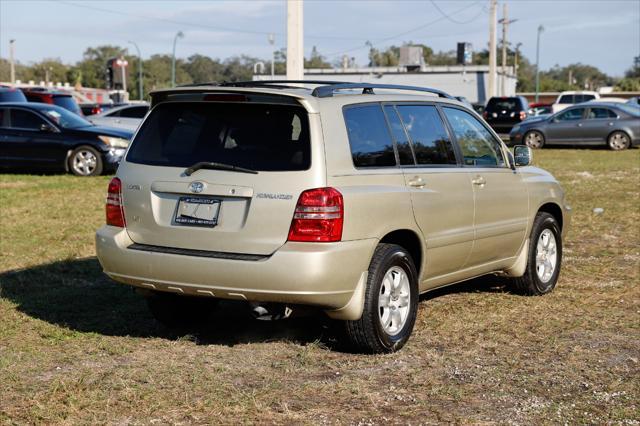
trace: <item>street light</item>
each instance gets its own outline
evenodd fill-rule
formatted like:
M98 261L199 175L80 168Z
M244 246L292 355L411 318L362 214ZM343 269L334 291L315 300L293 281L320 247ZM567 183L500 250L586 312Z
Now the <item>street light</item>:
M536 89L535 97L535 101L537 104L539 97L539 62L540 40L540 36L543 31L544 31L544 27L541 25L538 26L537 33L536 58L536 70L535 91Z
M271 45L271 78L273 81L274 77L274 62L275 52L274 50L275 36L272 32L268 36L268 40L270 45Z
M15 72L14 51L14 45L16 40L11 38L9 42L10 46L10 76L11 84L15 84Z
M133 44L137 51L138 55L138 73L139 85L138 83L139 91L139 98L142 102L143 98L143 88L142 67L142 61L141 52L137 44L136 43L132 41L128 41L128 43Z
M173 45L172 64L171 81L171 87L175 87L175 53L177 40L178 38L182 38L184 37L184 33L182 31L178 31L175 36L174 38Z

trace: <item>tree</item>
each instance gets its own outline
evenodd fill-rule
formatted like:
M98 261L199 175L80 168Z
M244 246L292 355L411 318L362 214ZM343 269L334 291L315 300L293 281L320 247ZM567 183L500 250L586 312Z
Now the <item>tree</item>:
M640 78L640 55L635 57L634 58L633 64L625 73L625 77L628 78Z
M194 83L202 83L220 81L223 77L224 66L219 60L215 60L206 56L198 54L196 54L189 57L184 65L184 70L191 78Z
M107 45L90 47L85 50L82 60L75 65L82 78L81 84L86 87L102 88L106 87L106 82L105 77L107 61L112 58L123 56L127 54L127 49L122 47ZM129 69L131 69L132 58L128 56Z
M324 56L320 55L315 45L313 46L311 54L309 59L305 59L304 64L304 68L332 68L331 64L325 61Z

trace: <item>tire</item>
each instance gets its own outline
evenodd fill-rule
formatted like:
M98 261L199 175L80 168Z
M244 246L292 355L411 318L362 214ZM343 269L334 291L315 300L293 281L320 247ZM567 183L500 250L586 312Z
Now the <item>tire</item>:
M536 217L532 228L526 270L522 277L512 278L512 287L518 293L525 295L543 295L551 292L555 287L560 273L562 257L562 242L560 229L557 220L550 213L539 212Z
M96 176L102 174L103 170L103 163L101 155L97 150L89 146L80 146L72 152L68 160L68 168L71 173L77 176Z
M533 149L539 149L543 147L545 143L544 135L540 131L533 130L526 133L523 138L524 143L528 146Z
M363 313L360 319L355 321L345 321L345 328L347 341L353 350L363 353L390 353L398 350L406 344L412 332L416 319L418 303L418 282L416 269L412 259L408 252L400 246L392 244L379 244L376 248L369 267ZM386 304L385 308L380 302Z
M614 131L608 136L607 140L607 144L610 149L614 151L619 151L627 149L631 146L631 141L629 136L625 132L621 131Z
M204 324L215 306L215 300L211 299L197 297L183 296L170 293L158 292L153 292L145 297L149 310L156 320L168 328L178 329L196 326Z

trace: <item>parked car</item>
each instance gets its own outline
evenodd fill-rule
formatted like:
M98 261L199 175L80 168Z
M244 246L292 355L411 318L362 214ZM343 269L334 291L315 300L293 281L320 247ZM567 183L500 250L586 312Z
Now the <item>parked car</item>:
M635 106L639 106L640 104L640 97L636 96L637 97L633 97L627 100L627 104L629 104Z
M83 116L83 114L77 102L70 93L44 90L32 90L28 88L23 88L22 91L29 102L34 102L45 103L60 106L78 115Z
M640 109L625 104L598 102L589 102L570 107L549 117L532 118L513 128L510 134L510 140L512 144L519 144L523 143L532 148L541 148L546 145L606 145L613 150L623 150L640 143Z
M556 113L572 105L593 100L595 99L599 99L600 97L599 93L592 91L565 91L560 93L556 100L552 105L552 112Z
M525 97L519 96L514 97L493 97L489 100L483 113L483 117L494 130L499 133L508 133L514 125L523 121L528 117L529 105Z
M471 109L473 109L473 105L471 103L466 97L462 96L455 96L454 98L462 103L466 106Z
M541 103L532 103L530 104L529 105L529 117L536 116L551 114L552 112L552 108L551 104Z
M0 103L7 102L27 102L27 100L23 93L18 89L10 87L6 87L2 86L4 87L0 87Z
M88 119L95 124L99 125L103 125L135 131L138 127L149 110L149 105L145 103L141 104L129 104L112 108L107 111L97 115L92 116Z
M598 102L617 103L625 103L629 100L627 98L615 97L602 97L594 99L593 99L587 102Z
M88 116L100 114L105 112L112 108L123 105L127 105L128 104L120 103L107 102L105 103L81 103L80 107L85 117Z
M96 126L76 114L55 105L29 102L25 103L0 103L0 167L5 169L66 171L81 176L91 176L115 170L123 155L132 136L132 132L119 129Z
M203 300L227 299L320 307L332 318L343 321L347 340L358 352L395 352L407 342L414 326L420 293L487 273L502 272L524 294L539 295L554 290L562 260L562 236L569 226L570 212L560 185L548 172L530 165L531 148L518 146L514 156L479 116L442 91L391 85L308 83L312 88L292 87L288 81L253 81L159 91L152 94L152 109L142 124L109 187L105 225L96 232L97 255L106 274L117 281L140 288L156 318L168 326L185 325L207 313Z

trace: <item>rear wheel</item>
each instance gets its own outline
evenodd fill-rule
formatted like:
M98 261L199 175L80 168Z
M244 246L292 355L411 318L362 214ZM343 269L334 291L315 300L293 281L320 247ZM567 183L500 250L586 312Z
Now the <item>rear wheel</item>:
M531 148L536 149L543 148L545 141L544 136L541 132L535 130L527 132L524 136L524 140L525 144Z
M75 149L69 157L69 170L74 174L78 176L91 176L100 175L103 170L103 165L101 156L99 152L93 148L88 146L82 146Z
M562 254L562 242L560 229L556 219L548 213L540 212L535 218L530 239L529 250L526 270L524 276L512 279L514 289L521 294L530 295L542 295L550 292L554 289L558 279L561 266Z
M392 244L380 244L376 249L369 268L363 313L360 319L355 321L346 321L346 333L350 344L357 352L374 353L382 353L393 352L400 349L408 341L414 326L417 313L418 297L417 273L412 258L405 249L400 246Z
M607 143L610 149L616 151L624 150L630 147L631 141L629 136L625 132L621 131L615 131L609 135L608 140L607 138Z
M200 325L206 322L215 305L215 300L206 298L183 296L170 293L158 292L153 292L145 296L149 310L157 321L169 328L180 328Z

